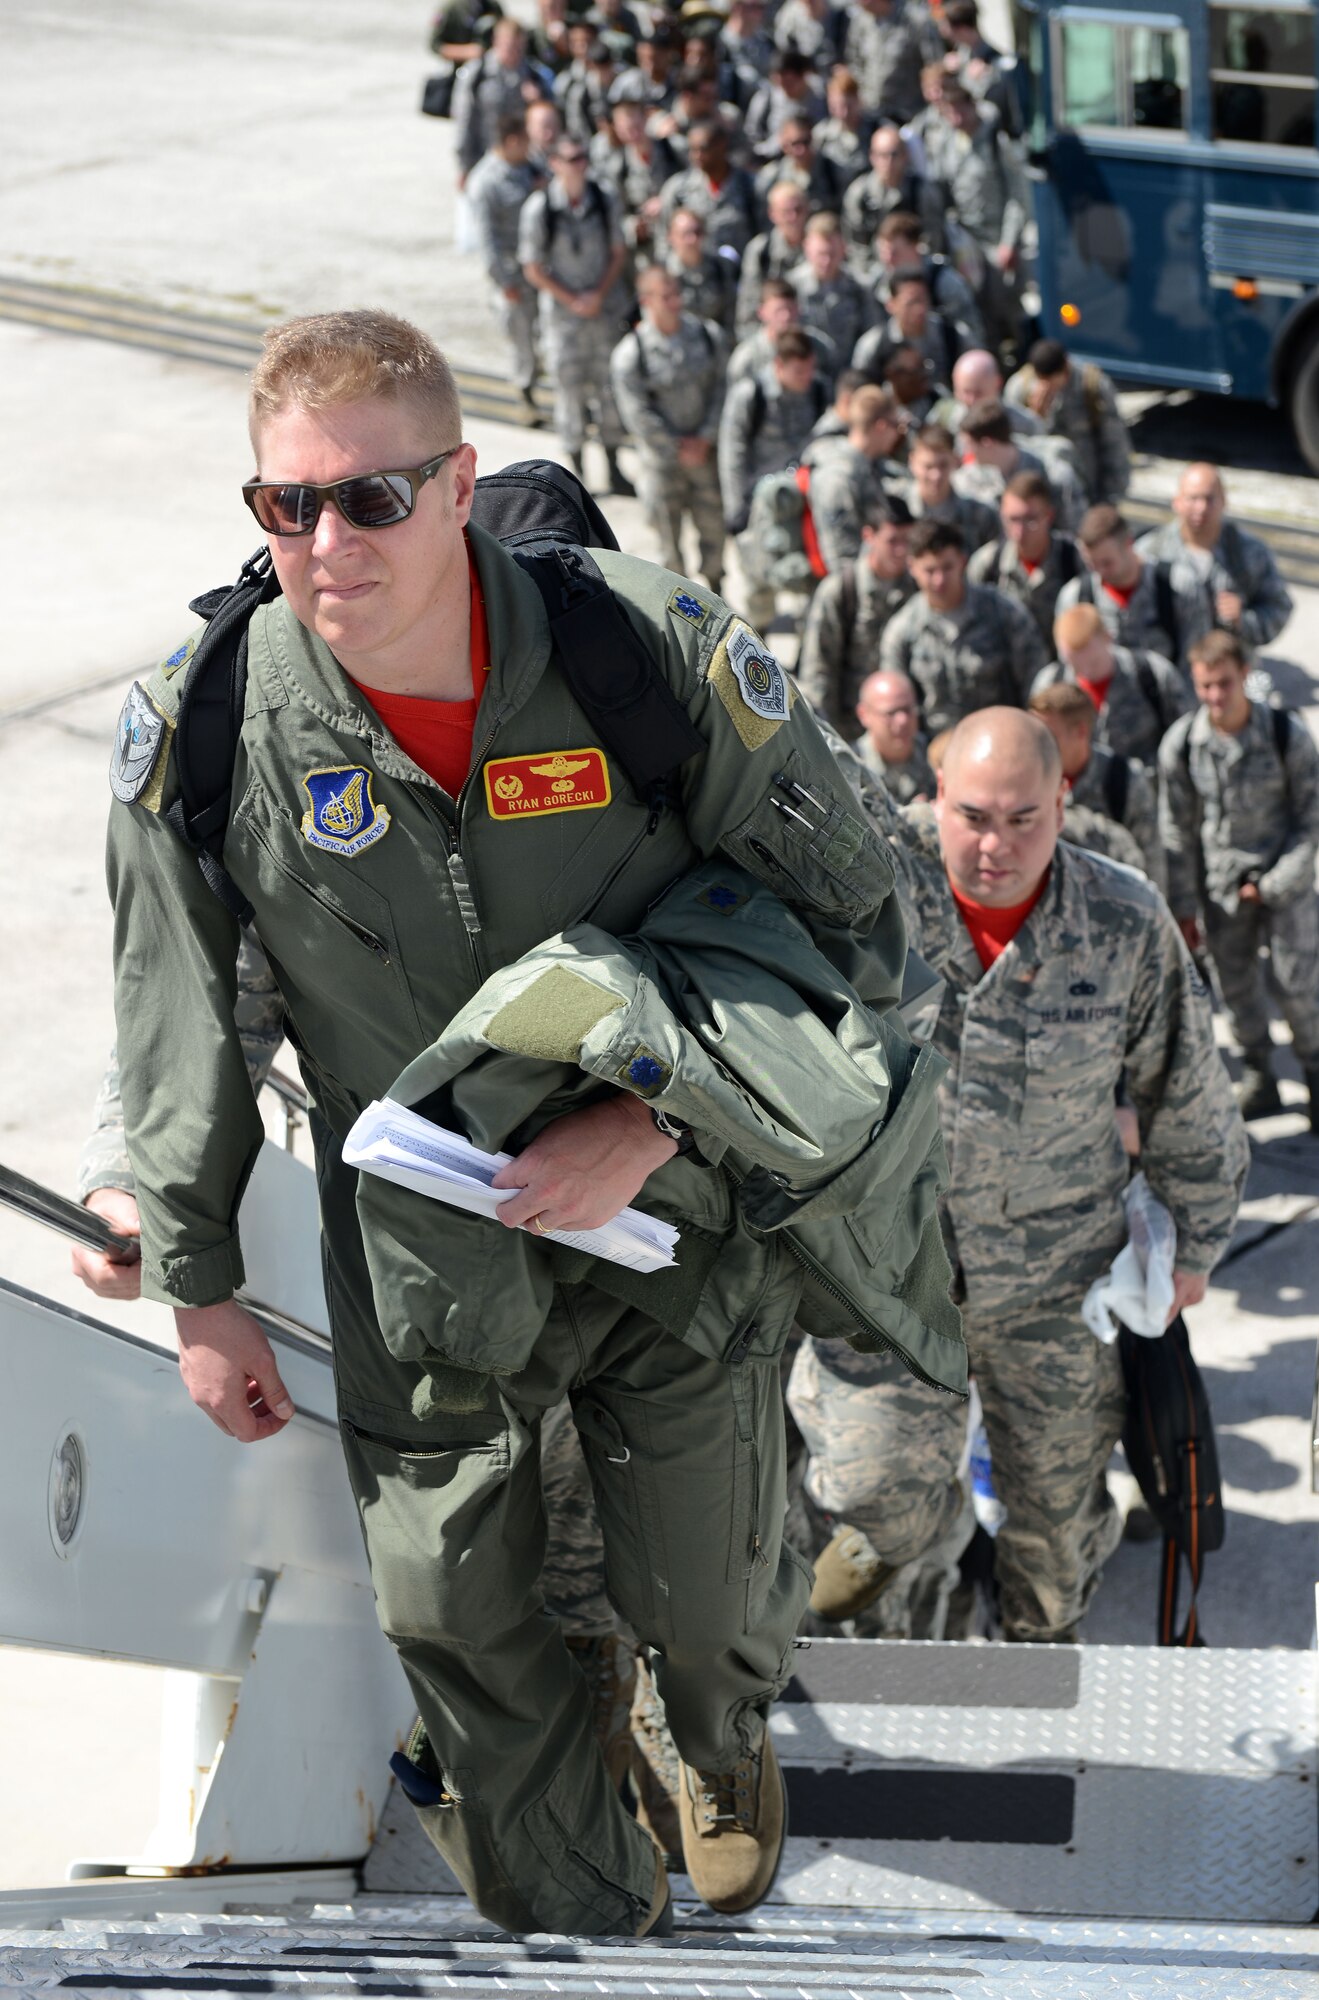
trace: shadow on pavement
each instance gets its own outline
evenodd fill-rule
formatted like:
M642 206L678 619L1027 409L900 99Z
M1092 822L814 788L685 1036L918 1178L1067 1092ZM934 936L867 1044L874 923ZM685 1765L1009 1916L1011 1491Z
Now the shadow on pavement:
M1136 452L1181 461L1205 459L1221 467L1305 476L1311 472L1296 445L1284 413L1257 402L1178 391L1146 408L1130 424L1131 443Z

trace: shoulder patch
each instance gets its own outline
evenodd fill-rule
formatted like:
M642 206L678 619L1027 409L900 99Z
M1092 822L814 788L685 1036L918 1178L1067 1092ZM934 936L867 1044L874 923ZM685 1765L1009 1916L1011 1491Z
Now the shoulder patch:
M159 764L163 778L162 751L172 731L172 724L154 703L140 682L134 682L125 700L117 725L110 763L109 778L112 794L122 803L150 802L143 797L150 791ZM155 806L159 804L159 790L156 786Z
M675 589L668 601L668 609L677 616L697 626L703 626L707 622L710 615L710 609L691 593L682 589Z
M302 782L309 801L309 810L303 815L300 829L305 840L319 849L352 858L385 836L392 821L389 811L372 798L372 772L368 767L358 765L320 769L307 773Z
M756 750L769 740L789 715L796 694L781 664L743 621L734 619L711 659L707 676L728 713L743 744L749 750Z

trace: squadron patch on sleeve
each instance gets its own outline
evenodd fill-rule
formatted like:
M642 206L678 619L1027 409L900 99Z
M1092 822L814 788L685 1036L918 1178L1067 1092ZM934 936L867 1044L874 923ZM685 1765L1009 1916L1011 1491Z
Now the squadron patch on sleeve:
M745 748L755 751L769 740L789 715L796 694L779 662L744 622L734 619L710 660L708 678L730 717Z
M126 804L136 803L148 791L172 727L168 719L157 709L140 682L134 682L125 700L117 725L109 772L110 787L115 798Z
M311 806L303 816L300 827L304 838L314 847L352 858L384 836L392 822L389 810L375 801L371 792L372 772L363 765L322 769L308 773L302 782Z

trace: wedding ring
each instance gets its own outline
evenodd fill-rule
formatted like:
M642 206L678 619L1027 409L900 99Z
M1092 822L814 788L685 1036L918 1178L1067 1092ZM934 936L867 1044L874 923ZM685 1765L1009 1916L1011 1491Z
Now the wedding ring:
M530 1219L530 1226L543 1236L548 1234L542 1224L538 1214Z

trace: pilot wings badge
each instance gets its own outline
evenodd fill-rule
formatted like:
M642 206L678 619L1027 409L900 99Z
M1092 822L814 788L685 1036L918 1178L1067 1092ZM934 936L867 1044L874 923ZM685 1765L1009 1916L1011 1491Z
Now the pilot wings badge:
M133 682L120 714L110 761L109 782L115 798L127 805L136 802L148 788L169 729L168 719L158 711L140 682Z
M302 782L310 802L310 810L303 815L301 832L310 845L351 858L384 836L392 820L388 810L374 801L372 794L372 771L360 765L318 770L308 773Z

